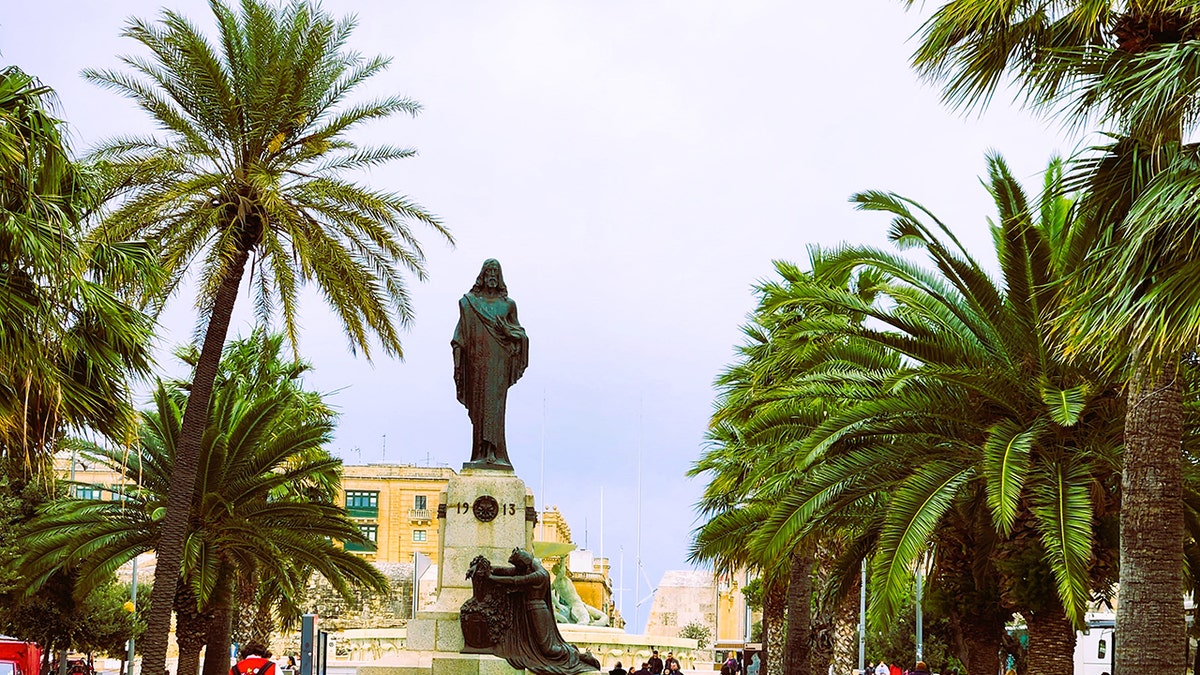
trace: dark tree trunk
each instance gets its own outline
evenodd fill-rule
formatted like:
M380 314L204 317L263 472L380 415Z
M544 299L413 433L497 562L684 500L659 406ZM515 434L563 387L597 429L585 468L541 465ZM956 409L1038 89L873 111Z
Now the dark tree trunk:
M1180 384L1175 376L1177 363L1171 362L1156 375L1142 363L1130 382L1124 434L1124 464L1121 484L1119 602L1116 613L1115 670L1118 675L1134 675L1140 673L1184 673L1186 629L1182 577L1183 563L1182 444L1182 410Z
M172 607L180 572L199 462L200 442L208 421L209 403L231 317L248 256L247 252L241 251L231 263L228 274L217 291L181 425L181 433L172 471L167 504L156 549L157 563L154 584L146 617L147 625L142 641L144 651L142 672L152 674L162 673L165 668Z
M239 644L257 640L267 643L269 641L261 640L256 633L255 624L258 614L258 588L260 584L260 571L256 568L249 571L239 571L235 584L236 592L233 627L233 640Z
M1029 612L1025 614L1029 640L1026 662L1028 673L1040 675L1073 675L1076 632L1070 620L1056 602L1053 606L1037 613Z
M182 640L178 641L179 653L176 671L176 675L198 675L200 668L200 657L203 646L203 639L199 640Z
M202 675L226 675L230 668L229 656L230 652L233 611L233 590L235 575L230 563L223 561L220 565L211 606L212 619L209 624L206 640L205 660Z
M266 599L258 599L254 608L254 619L251 625L248 637L251 640L256 640L265 644L270 644L276 627L271 605Z
M198 675L200 654L206 639L211 616L198 610L196 598L190 586L184 584L179 586L173 601L176 614L176 639L179 649L179 654L176 675ZM147 675L151 672L143 668L141 672Z
M812 675L811 652L811 614L812 592L813 554L811 539L807 539L790 555L790 567L787 597L787 635L786 642L785 675Z
M786 635L785 631L787 602L786 591L781 584L768 584L764 590L763 611L763 640L766 654L760 666L760 672L766 675L784 675L784 657L786 650Z
M984 673L988 674L1000 672L999 652L1005 632L1005 623L1002 619L998 622L989 620L996 612L990 612L976 620L966 617L955 623L953 628L958 639L957 655L965 666L967 673Z

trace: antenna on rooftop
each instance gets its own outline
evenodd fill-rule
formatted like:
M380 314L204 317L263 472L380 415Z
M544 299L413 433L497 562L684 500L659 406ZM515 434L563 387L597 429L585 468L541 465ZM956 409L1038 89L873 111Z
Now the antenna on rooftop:
M356 446L352 448L352 452L356 452L358 461L361 465L362 460L361 457L362 451L361 453L361 448L358 446Z
M386 463L386 438L387 436L385 432L382 436L382 459L383 463Z

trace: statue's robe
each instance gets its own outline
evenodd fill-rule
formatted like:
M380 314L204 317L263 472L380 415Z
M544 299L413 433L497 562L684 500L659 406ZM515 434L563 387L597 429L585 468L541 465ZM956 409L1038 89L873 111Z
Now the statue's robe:
M505 417L507 390L520 378L528 364L528 337L517 320L515 303L506 297L489 297L468 293L459 300L460 318L451 344L458 355L455 365L455 377L458 400L467 408L473 429L471 464L511 467L505 440Z
M512 589L507 595L512 607L513 624L492 652L506 659L512 667L543 675L574 675L600 670L600 664L593 655L581 652L573 645L565 641L558 629L551 607L550 574L540 565L530 573L520 576L513 567L501 566L495 568L496 581Z

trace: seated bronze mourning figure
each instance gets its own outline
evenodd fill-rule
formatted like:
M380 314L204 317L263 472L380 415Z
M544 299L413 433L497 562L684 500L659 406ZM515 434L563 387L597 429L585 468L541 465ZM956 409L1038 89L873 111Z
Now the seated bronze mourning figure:
M513 566L493 566L485 556L477 556L472 562L466 577L472 580L473 596L464 603L459 614L464 638L464 653L488 653L504 658L515 668L546 675L570 675L600 670L600 663L591 653L582 652L565 641L559 631L551 608L550 575L526 550L516 548L508 560Z

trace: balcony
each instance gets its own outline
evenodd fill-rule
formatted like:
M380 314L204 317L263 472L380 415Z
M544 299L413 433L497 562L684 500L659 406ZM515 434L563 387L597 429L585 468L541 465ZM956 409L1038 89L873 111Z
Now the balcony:
M348 505L346 509L348 516L352 518L378 518L379 512L378 506L350 506Z
M428 509L418 509L414 508L409 510L409 517L410 521L425 522L432 522L432 512Z

